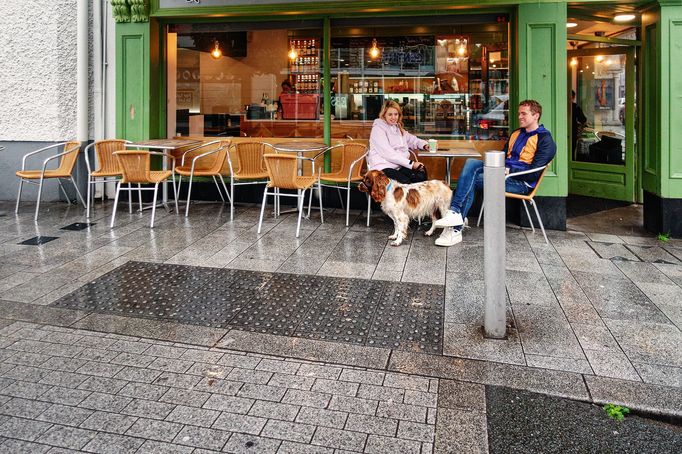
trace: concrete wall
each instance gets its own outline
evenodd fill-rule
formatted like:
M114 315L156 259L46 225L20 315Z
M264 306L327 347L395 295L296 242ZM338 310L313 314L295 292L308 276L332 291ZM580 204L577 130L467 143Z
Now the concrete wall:
M93 2L97 1L108 8L106 16L111 37L109 52L110 58L108 88L104 91L112 94L111 106L107 106L106 118L111 118L107 131L114 131L113 121L115 110L113 103L114 72L113 22L107 0L34 0L30 2L3 2L0 23L0 88L2 95L0 99L0 145L7 147L0 155L0 200L11 200L15 198L18 180L14 174L21 166L21 157L28 152L54 143L73 139L76 135L77 89L76 67L77 59L77 1L90 1L90 61L89 138L93 140L95 119L92 70L93 56L92 42ZM60 196L55 181L46 186L43 200L58 200ZM31 186L25 194L25 200L35 200L35 192ZM36 159L32 163L42 163L42 159ZM82 162L78 173L83 174Z

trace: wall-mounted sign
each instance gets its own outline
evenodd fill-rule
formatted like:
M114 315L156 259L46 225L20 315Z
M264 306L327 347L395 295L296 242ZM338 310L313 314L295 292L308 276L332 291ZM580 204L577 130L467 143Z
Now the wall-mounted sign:
M159 0L159 5L160 9L171 8L194 7L236 6L255 5L267 5L293 3L339 3L346 0L325 0L321 1L317 0Z

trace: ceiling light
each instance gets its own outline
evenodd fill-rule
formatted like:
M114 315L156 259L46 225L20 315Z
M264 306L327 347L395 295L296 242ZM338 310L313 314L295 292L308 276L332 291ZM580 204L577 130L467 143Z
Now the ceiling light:
M567 28L573 28L578 26L579 25L575 22L567 22L566 25Z
M291 61L295 61L297 59L298 55L298 53L293 44L293 42L288 53L288 57Z
M571 67L572 66L576 66L578 63L578 62L577 58L572 58L570 62Z
M596 62L600 63L604 60L604 56L600 55L597 55L595 58Z
M373 38L372 42L372 46L369 51L369 56L370 54L371 59L375 59L379 56L380 52L380 51L377 45L377 40Z
M213 59L217 60L223 56L222 51L220 48L218 41L216 40L214 44L214 47L210 54Z
M637 16L633 14L619 14L614 17L614 21L617 22L628 22L634 20Z

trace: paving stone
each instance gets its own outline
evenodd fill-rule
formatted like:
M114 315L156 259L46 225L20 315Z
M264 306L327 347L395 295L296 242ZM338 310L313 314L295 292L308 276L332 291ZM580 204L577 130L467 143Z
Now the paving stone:
M296 374L301 364L296 362L286 361L280 360L264 359L256 366L256 370L268 371L269 372L287 374Z
M21 440L34 441L45 432L52 427L52 424L44 422L34 421L20 418L8 417L0 425L0 436L21 439Z
M29 419L35 419L40 414L50 407L49 403L42 402L20 398L13 398L0 407L0 414L1 414Z
M488 438L485 414L480 412L457 409L442 408L438 410L434 448L434 452L439 453L459 452L482 453L488 452ZM454 426L458 430L451 430Z
M161 377L162 373L161 371L145 369L136 367L124 367L115 377L118 379L140 382L145 383L151 383ZM166 383L169 380L166 378Z
M377 416L382 417L407 420L417 422L426 422L427 411L426 407L422 407L410 405L387 402L379 402L378 408L376 414Z
M120 410L121 413L134 416L145 417L157 419L164 419L169 416L170 413L176 409L176 405L167 403L151 401L144 399L129 399L130 401L125 407Z
M82 382L89 378L88 375L84 375L79 373L75 373L63 371L52 371L47 375L40 380L40 383L67 387L74 388L78 387Z
M261 454L276 454L281 443L281 441L257 436L235 433L230 438L224 448L224 451L236 454L250 454L254 453Z
M192 426L185 426L175 439L175 443L209 449L219 450L224 446L231 434L227 432L219 430Z
M57 404L52 404L35 419L42 421L72 426L78 426L93 414L93 411L74 407Z
M590 365L586 359L577 359L554 357L527 354L525 355L528 366L542 368L580 373L581 374L595 374Z
M294 421L301 407L296 405L285 404L266 401L256 401L247 413L251 416L256 416L266 418L288 421Z
M294 375L283 374L275 373L269 381L267 385L271 386L305 390L311 390L315 381L315 379L311 377L306 377Z
M354 414L350 414L344 428L353 431L395 437L397 432L398 420L394 419L364 415Z
M216 394L235 395L243 385L243 383L211 378L205 378L193 387L194 390L199 391L208 392Z
M105 431L120 434L124 434L133 424L137 419L136 417L102 411L96 411L80 424L81 428L89 429L97 431Z
M199 407L203 406L210 396L210 394L196 391L179 389L180 388L170 388L162 397L157 400L164 402L181 405L194 406Z
M663 385L674 387L682 387L682 368L678 367L655 365L650 364L633 362L633 365L644 382L647 383Z
M272 372L262 371L258 371L247 369L243 369L236 367L228 374L227 379L234 381L239 381L248 383L259 384L266 384L272 378L273 374Z
M214 394L203 404L203 408L212 410L225 411L230 413L243 414L247 414L254 404L254 400L247 398L223 395L218 394Z
M129 397L141 399L142 398L152 400L158 400L168 391L168 387L161 386L144 383L131 382L125 385L118 393L119 395Z
M435 426L430 424L425 424L401 420L398 427L398 438L410 439L428 443L434 442Z
M182 424L143 418L139 418L129 428L125 433L126 435L160 441L165 441L169 442L173 440L183 427Z
M316 379L312 389L312 391L339 395L343 395L352 397L356 396L359 387L358 383L321 379Z
M323 409L308 407L302 407L296 418L296 422L304 423L335 428L343 427L349 414L344 412Z
M15 454L23 453L30 454L35 454L44 453L52 450L52 446L20 440L12 439L8 439L0 443L0 453Z
M186 389L189 389L195 386L201 379L201 377L190 375L179 374L171 372L164 372L155 379L153 383L158 385L169 386Z
M178 358L180 359L195 362L207 363L214 364L219 362L222 358L224 354L223 352L215 351L208 351L193 349L188 349Z
M310 391L288 389L280 402L285 403L303 406L319 408L326 408L330 401L332 396L328 394L321 393Z
M72 449L82 449L88 442L94 438L97 433L93 431L71 427L58 425L54 425L38 438L37 441L46 444Z
M95 377L90 376L77 387L80 389L104 393L118 393L122 388L128 384L128 381L113 378Z
M40 400L48 402L74 406L78 405L86 399L91 393L90 391L82 390L77 390L60 387L52 387L41 395L39 396Z
M377 410L378 401L358 398L334 395L332 398L329 405L329 409L348 412L351 413L357 413L371 415L375 415Z
M150 365L155 359L153 356L143 355L125 352L120 352L116 357L111 360L111 363L120 365L125 366L142 367L146 367Z
M116 375L124 367L119 365L113 364L107 364L95 362L89 362L85 364L76 372L88 375L93 375L99 377L112 377Z
M316 431L311 444L334 448L343 449L354 451L363 451L367 437L367 435L362 433L323 427L319 427Z
M411 405L422 406L435 408L437 404L437 395L436 393L417 391L410 390L406 390L403 403Z
M191 361L180 360L168 358L156 358L148 367L152 369L156 369L164 371L179 373L183 373L187 372L194 363Z
M369 454L386 454L398 452L408 454L419 454L421 451L421 444L417 441L385 437L378 435L369 435L364 453L365 452Z
M254 369L258 364L261 360L261 358L250 356L243 354L242 355L233 353L224 353L223 357L216 363L232 367L237 367L241 369Z
M335 453L334 449L324 447L305 444L298 443L287 441L283 441L278 450L276 454L333 454Z
M285 394L288 390L285 388L281 388L272 386L255 384L249 383L245 383L237 393L238 396L256 399L268 400L277 402L281 401Z
M144 443L143 439L105 433L98 433L84 448L86 451L107 454L124 454L129 453L131 454L137 452L138 448Z
M357 393L357 397L365 399L384 401L402 403L406 392L404 389L387 387L365 384L361 384Z
M195 363L185 372L188 374L199 375L203 377L224 379L231 372L232 368L220 365L203 363Z
M384 372L370 371L359 370L351 369L343 369L339 378L338 379L345 381L368 384L373 385L382 385L386 375Z
M185 424L192 424L206 427L210 427L219 416L220 412L216 411L191 407L179 405L166 417L167 421L179 422Z
M239 415L228 413L222 413L215 422L212 427L217 429L235 432L240 432L255 435L259 435L268 419L258 417Z
M585 354L590 364L596 375L607 377L638 381L641 381L641 379L625 354L619 351L603 351L585 350Z
M308 377L332 379L332 380L339 379L342 372L342 368L338 367L324 365L308 364L302 364L296 374Z
M264 427L261 433L262 436L272 438L303 443L309 443L311 440L316 428L315 425L275 420L269 420Z
M190 446L181 446L173 444L148 440L146 440L136 453L141 454L189 454L193 452L194 448Z

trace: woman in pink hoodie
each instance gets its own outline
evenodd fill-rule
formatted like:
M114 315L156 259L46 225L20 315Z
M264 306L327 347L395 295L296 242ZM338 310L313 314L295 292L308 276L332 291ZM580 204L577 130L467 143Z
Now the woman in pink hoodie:
M370 137L369 150L367 158L368 170L382 170L388 178L392 179L404 184L420 182L427 179L426 171L423 164L410 159L409 149L428 149L428 142L418 138L404 130L402 123L402 111L400 106L397 102L389 100L384 103L378 119L374 121Z

